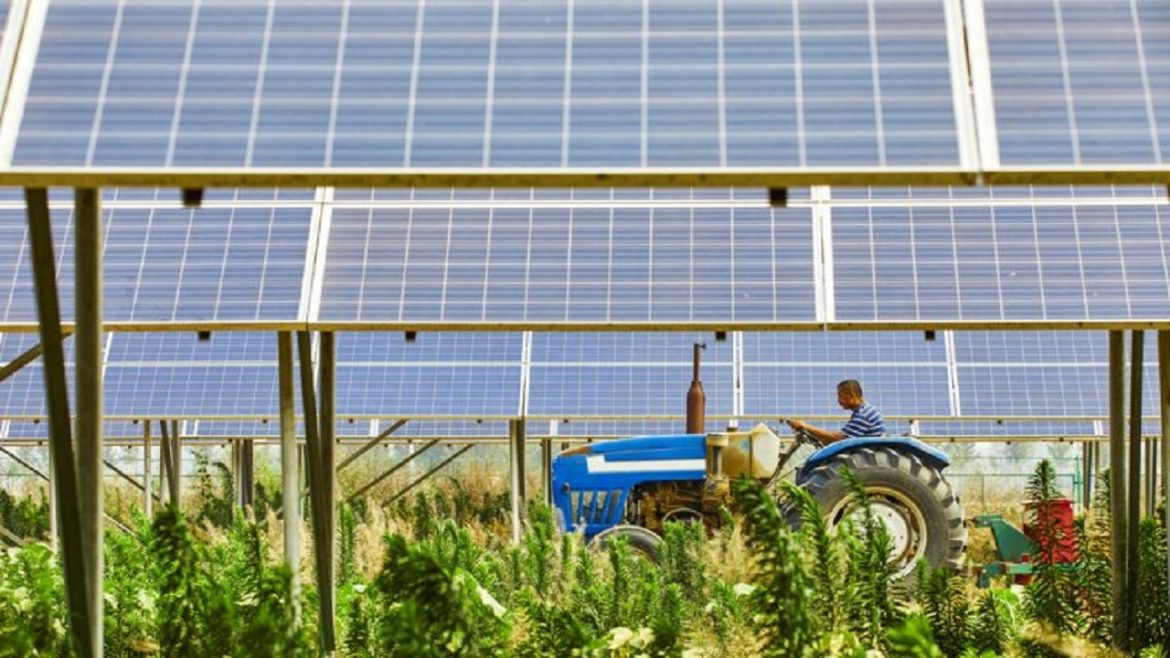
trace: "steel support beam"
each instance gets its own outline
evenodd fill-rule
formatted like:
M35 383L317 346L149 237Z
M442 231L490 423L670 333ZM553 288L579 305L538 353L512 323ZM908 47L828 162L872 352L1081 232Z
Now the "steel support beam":
M519 544L522 532L523 509L525 498L525 419L512 419L509 421L510 485L512 544Z
M551 472L552 464L552 438L543 438L541 441L541 457L542 489L543 499L546 505L551 505L553 497L552 486L552 476Z
M1084 441L1081 445L1081 476L1082 480L1081 485L1081 507L1082 511L1087 510L1091 506L1092 484L1093 471L1092 464L1092 445Z
M170 420L170 458L172 462L171 471L173 475L173 480L170 484L174 501L176 506L181 509L182 497L182 451L180 431L180 423L176 420Z
M40 341L43 348L45 396L49 426L53 486L56 502L65 587L69 611L69 623L75 649L82 658L101 656L102 644L94 641L93 628L100 628L99 611L92 609L88 592L87 562L83 549L83 526L80 510L77 468L74 453L66 378L55 261L47 190L43 188L26 188L25 193L29 230L29 241L39 320Z
M306 439L305 457L311 490L310 501L312 511L314 551L318 588L319 620L320 624L319 639L321 650L328 653L335 650L336 642L334 620L335 608L333 598L333 537L331 533L332 502L328 497L331 487L325 483L324 462L315 382L313 378L311 335L307 332L298 332L297 337Z
M1128 553L1127 547L1126 498L1127 486L1125 448L1125 347L1124 332L1115 330L1109 332L1109 349L1110 475L1111 557L1113 566L1112 597L1114 615L1113 622L1113 646L1123 650L1128 646L1128 584L1126 564Z
M3 382L32 362L43 352L42 345L38 343L13 359L8 363L0 367L0 382Z
M74 252L75 331L74 335L76 411L75 425L82 527L82 547L86 557L87 593L90 599L91 617L89 630L96 653L100 655L103 642L103 599L102 592L103 552L102 520L103 500L102 439L103 361L102 300L102 230L99 189L78 187L75 191L74 218L75 247Z
M40 478L50 483L50 477L39 470L17 455L6 448L0 447L0 452L6 455L22 466L27 469Z
M408 422L407 419L399 419L395 423L355 451L350 454L337 466L337 470L340 471L355 461L367 452L378 445Z
M299 603L300 525L298 450L296 434L294 375L292 337L289 332L278 332L278 368L281 441L280 445L282 496L284 511L283 535L285 560L292 571L292 595L295 619L300 622L300 607Z
M320 406L319 419L321 474L322 491L326 507L323 519L325 523L323 535L327 540L329 577L325 582L319 584L319 596L327 601L331 613L328 624L322 622L322 626L328 626L329 635L334 634L333 611L336 605L336 534L337 520L335 459L336 441L335 393L336 381L336 337L332 332L321 332L319 336L318 369L319 402ZM331 639L329 650L335 649L335 641Z
M1158 331L1158 357L1160 384L1160 416L1161 472L1163 488L1163 493L1166 497L1165 514L1167 574L1170 574L1170 331ZM1167 587L1168 600L1170 600L1170 578L1168 578Z
M152 463L151 428L150 420L146 420L143 424L143 440L144 490L144 513L148 519L153 518L153 504L155 497L153 485Z
M385 504L387 506L396 502L416 487L453 461L471 449L474 445L467 445L462 448L451 455L421 476L409 484L403 489L390 498Z
M160 439L162 470L166 484L167 500L168 504L181 508L181 476L177 451L177 443L171 436L173 426L169 426L168 421L160 420L161 435Z
M433 447L439 444L441 440L435 439L430 441L417 450L407 455L404 459L387 470L365 485L360 488L348 497L346 501L352 501L386 479L399 470L407 465Z
M1144 344L1144 331L1135 331L1131 333L1130 392L1129 417L1130 422L1127 504L1127 548L1126 567L1127 589L1127 630L1128 646L1132 646L1135 639L1137 617L1134 602L1139 597L1139 535L1141 515L1142 480L1142 403Z

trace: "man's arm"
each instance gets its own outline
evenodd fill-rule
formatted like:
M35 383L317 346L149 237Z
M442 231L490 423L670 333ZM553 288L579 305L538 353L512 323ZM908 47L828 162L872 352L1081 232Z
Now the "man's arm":
M838 431L822 429L796 419L789 419L785 422L796 431L804 431L825 445L841 440L847 437L845 433Z

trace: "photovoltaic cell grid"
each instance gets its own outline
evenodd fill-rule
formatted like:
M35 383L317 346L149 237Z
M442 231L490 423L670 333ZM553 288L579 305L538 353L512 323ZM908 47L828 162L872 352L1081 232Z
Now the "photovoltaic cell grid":
M985 7L1000 155L1003 164L1041 164L1166 163L1170 153L1170 5L1160 0L986 0Z
M512 0L498 3L454 1L314 3L310 2L88 2L64 0L50 5L15 156L17 164L271 166L536 166L569 167L682 165L705 166L957 165L959 160L943 0L780 2L705 0L583 3Z
M195 211L173 208L121 208L104 212L104 312L106 320L231 320L296 319L299 315L311 210L307 208L207 208ZM0 296L0 320L12 322L36 321L36 314L25 212L17 209L0 209L0 279L8 287ZM71 211L54 209L54 232L63 320L72 318L73 243Z
M608 334L534 334L528 412L533 415L552 414L638 415L685 414L685 401L693 373L692 358L694 342L706 342L701 375L709 414L731 414L733 378L730 342L715 342L712 335L664 334Z
M1170 298L1170 266L1167 259L1167 237L1170 233L1170 206L1031 206L998 206L833 208L832 213L835 298L837 320L1014 320L1146 319L1164 317Z
M537 208L523 209L471 208L336 208L332 215L320 312L321 320L533 320L681 321L713 318L743 320L816 320L811 212L807 209L725 208Z

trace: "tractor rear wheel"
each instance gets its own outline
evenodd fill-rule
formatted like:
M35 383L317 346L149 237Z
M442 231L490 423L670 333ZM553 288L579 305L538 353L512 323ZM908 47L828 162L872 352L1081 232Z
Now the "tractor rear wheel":
M830 527L835 528L850 517L859 525L862 512L842 474L843 469L849 468L866 488L872 512L889 530L893 543L890 560L898 577L904 577L912 572L920 559L933 568L946 568L956 571L961 568L965 557L967 534L959 499L937 469L923 463L917 456L888 448L861 448L837 456L815 468L800 483L822 507Z

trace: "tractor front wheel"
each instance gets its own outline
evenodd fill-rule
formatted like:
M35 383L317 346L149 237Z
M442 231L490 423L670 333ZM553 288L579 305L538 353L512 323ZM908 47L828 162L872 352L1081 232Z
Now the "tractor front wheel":
M662 540L660 536L648 529L634 525L617 525L602 532L595 536L590 544L591 548L602 549L606 547L608 543L623 537L633 549L653 562L657 562L659 558L659 550Z
M891 563L898 577L907 576L921 559L934 568L960 569L965 556L967 533L959 500L938 470L925 464L916 456L889 448L861 448L838 456L811 471L801 483L824 510L830 527L836 528L847 519L852 519L854 526L859 526L863 512L841 472L846 468L850 469L865 487L874 516L885 525L892 539Z

